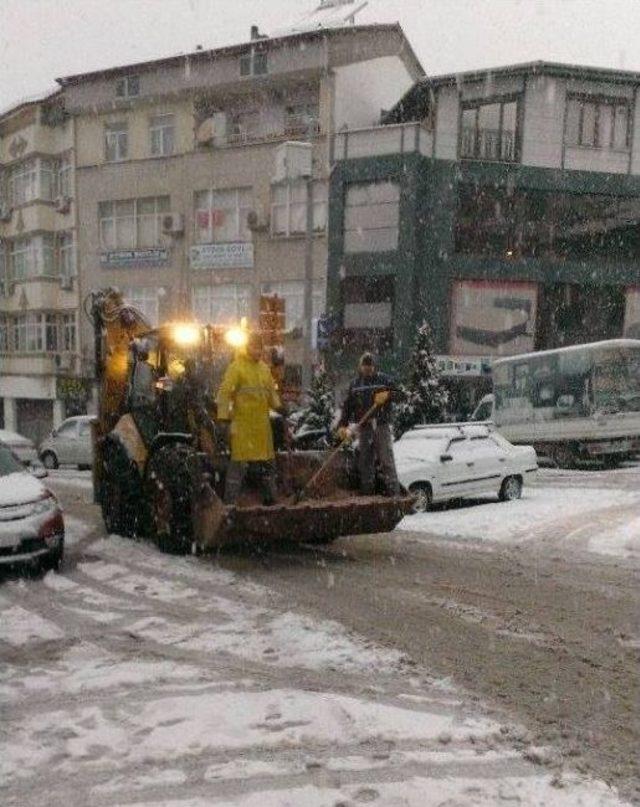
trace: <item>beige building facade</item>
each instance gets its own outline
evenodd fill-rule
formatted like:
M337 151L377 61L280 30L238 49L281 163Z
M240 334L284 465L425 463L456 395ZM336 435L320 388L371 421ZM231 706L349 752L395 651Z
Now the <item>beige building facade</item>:
M340 28L268 39L252 30L252 40L244 45L60 79L66 113L70 116L75 134L76 178L78 197L78 262L81 298L97 287L116 286L144 311L151 323L191 314L203 321L234 321L243 315L256 320L260 293L278 293L286 301L288 374L292 384L301 377L307 206L307 180L292 180L277 170L284 143L309 142L313 158L313 313L316 318L326 309L328 187L331 168L330 144L333 133L373 125L423 73L399 25ZM93 350L89 322L80 329L83 366L90 366ZM302 151L292 146L289 160Z
M42 100L22 104L0 116L0 426L18 431L38 441L67 415L84 411L90 386L83 380L91 368L82 365L79 353L79 296L77 284L74 122L65 112L62 93L58 92Z

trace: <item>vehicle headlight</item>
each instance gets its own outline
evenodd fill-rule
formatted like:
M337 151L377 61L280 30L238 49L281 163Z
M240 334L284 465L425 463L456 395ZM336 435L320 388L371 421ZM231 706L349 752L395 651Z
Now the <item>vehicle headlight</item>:
M52 495L48 495L32 504L32 515L38 515L54 511L58 506L56 499Z

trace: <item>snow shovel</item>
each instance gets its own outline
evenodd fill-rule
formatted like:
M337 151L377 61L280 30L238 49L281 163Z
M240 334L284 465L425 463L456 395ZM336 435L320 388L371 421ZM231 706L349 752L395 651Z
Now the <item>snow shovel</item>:
M333 449L327 458L312 476L302 489L295 494L294 503L296 504L302 501L305 497L309 490L331 464L347 442L353 439L349 433L345 438L343 438L337 447ZM359 430L365 425L379 407L375 402L357 424L355 429Z

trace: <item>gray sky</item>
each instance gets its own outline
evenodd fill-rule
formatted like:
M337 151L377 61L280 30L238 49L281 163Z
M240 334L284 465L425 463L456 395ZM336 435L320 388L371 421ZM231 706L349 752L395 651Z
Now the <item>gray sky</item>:
M313 8L315 0L0 0L0 109L52 87L55 77L190 51L199 43L207 48L247 41L250 24L257 23L267 34ZM371 0L370 7L358 18L363 22L400 21L428 73L432 74L539 59L640 70L640 0L395 0Z

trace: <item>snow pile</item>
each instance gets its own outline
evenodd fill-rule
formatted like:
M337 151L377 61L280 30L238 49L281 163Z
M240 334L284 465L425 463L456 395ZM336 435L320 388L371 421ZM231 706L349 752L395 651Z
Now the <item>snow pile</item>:
M640 559L640 516L609 530L593 535L588 540L588 549L596 553L624 558L631 558Z
M480 503L476 500L445 508L439 507L433 511L408 517L401 522L399 529L427 533L438 538L507 543L516 543L547 539L559 544L568 539L575 540L580 530L600 530L602 523L609 523L613 511L619 508L637 508L640 503L640 495L631 491L583 488L525 487L523 499L511 502L500 502L486 498ZM599 552L597 541L592 541L581 548Z
M64 633L55 625L49 621L19 606L3 607L4 601L0 600L0 640L15 646L21 646L38 642L57 640L64 638Z

